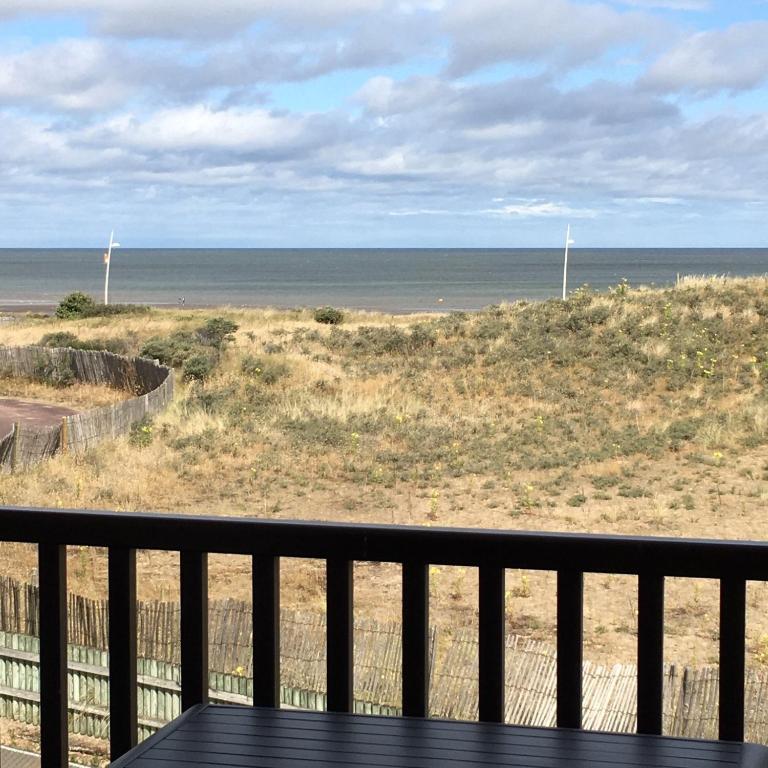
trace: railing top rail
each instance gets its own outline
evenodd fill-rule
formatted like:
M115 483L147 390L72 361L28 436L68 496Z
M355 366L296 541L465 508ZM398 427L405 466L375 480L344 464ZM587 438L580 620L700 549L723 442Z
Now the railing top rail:
M314 558L340 557L348 560L394 562L428 562L432 564L472 566L494 564L514 568L636 574L644 573L707 578L729 576L768 581L768 542L732 541L569 533L562 533L271 520L189 515L110 512L0 506L0 540L38 543L83 545L101 547L117 546L144 549L266 555Z

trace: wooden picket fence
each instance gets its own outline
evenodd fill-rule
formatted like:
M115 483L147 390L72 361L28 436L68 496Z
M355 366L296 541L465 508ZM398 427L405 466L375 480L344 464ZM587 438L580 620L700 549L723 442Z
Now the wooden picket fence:
M28 346L24 347L0 347L0 375L35 379L45 369L70 370L76 381L93 384L100 384L131 393L132 397L117 403L64 417L61 424L47 427L16 425L10 435L0 436L0 470L10 471L30 466L58 452L81 452L106 439L111 439L128 433L132 425L163 410L173 399L173 378L172 369L142 358L120 356L106 351Z
M38 588L3 577L0 588L0 716L33 723L37 721L37 633ZM107 603L69 596L70 722L73 732L102 737L108 732ZM179 612L177 603L139 603L138 609L140 727L144 736L180 713ZM478 681L477 668L478 650L476 628L453 629L432 627L430 638L431 678L430 713L436 717L470 719L477 718ZM556 653L549 644L511 635L506 648L506 721L528 725L549 726L555 725L556 697ZM401 685L401 626L359 620L355 625L355 711L379 714L399 714ZM251 613L249 604L235 601L210 602L210 684L212 700L247 704L252 693ZM315 709L325 708L325 616L284 610L281 617L282 703L287 705ZM717 738L718 668L689 667L667 663L664 670L664 733L690 737ZM606 666L585 662L583 666L584 692L584 728L633 732L636 726L636 665L624 664ZM746 684L746 734L749 741L768 743L768 669L748 668Z

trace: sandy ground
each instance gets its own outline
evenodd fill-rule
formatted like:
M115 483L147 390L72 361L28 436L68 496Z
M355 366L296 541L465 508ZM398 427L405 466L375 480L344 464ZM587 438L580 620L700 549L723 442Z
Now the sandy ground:
M0 398L0 437L12 432L13 424L17 422L27 426L46 426L58 423L62 417L73 414L77 412L68 408L36 402L27 402L23 400Z
M30 313L42 313L49 314L54 312L57 305L49 303L31 304L4 304L0 301L0 314L15 315Z

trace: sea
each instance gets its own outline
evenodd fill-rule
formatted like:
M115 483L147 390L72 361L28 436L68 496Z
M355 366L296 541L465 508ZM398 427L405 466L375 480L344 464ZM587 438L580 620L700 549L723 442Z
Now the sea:
M486 306L523 299L541 300L562 295L563 249L440 249L120 249L114 251L110 268L110 302L192 307L213 305L295 307L333 306L394 312L478 310ZM768 249L573 248L568 257L568 291L584 285L603 291L625 279L633 286L669 286L681 275L760 275L768 273ZM77 289L103 299L105 270L101 249L0 249L0 307L20 309L57 303L62 296Z

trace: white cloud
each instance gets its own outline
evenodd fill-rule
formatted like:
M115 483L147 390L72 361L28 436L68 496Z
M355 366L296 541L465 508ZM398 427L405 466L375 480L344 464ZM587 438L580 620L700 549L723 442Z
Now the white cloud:
M587 208L577 208L566 204L549 201L529 200L506 205L498 208L471 210L441 209L422 208L390 210L387 215L398 217L429 216L502 217L537 218L559 218L568 217L576 219L596 218L600 211Z
M735 24L725 29L697 33L688 37L663 55L652 64L642 81L648 87L672 91L687 90L704 93L710 93L722 90L739 91L755 88L768 80L768 21L755 21Z
M444 103L446 99L450 100L455 92L455 86L435 77L411 77L401 81L385 76L376 76L367 81L352 98L364 106L373 115L385 116L400 115L421 110L425 107Z
M87 110L108 108L120 103L137 87L136 83L131 84L118 75L122 58L101 41L93 40L73 39L37 47L21 53L0 56L0 99L6 103L17 103L46 104L62 110Z
M37 15L67 15L86 16L95 32L122 37L212 38L236 34L256 23L274 21L297 28L329 28L351 17L367 15L390 10L398 13L411 14L420 10L433 10L440 5L426 0L415 1L401 7L394 7L386 0L279 0L215 0L132 0L128 2L121 0L4 0L0 7L0 19Z
M272 83L304 80L341 70L376 67L397 63L423 43L420 31L409 35L398 26L404 19L399 19L388 26L387 34L376 34L376 25L370 22L345 31L335 39L311 38L302 45L292 38L248 39L208 44L199 42L162 46L94 38L72 38L30 47L11 53L0 53L0 100L6 104L27 105L71 112L108 112L135 98L144 104L199 103L213 93L222 104L263 102L265 89Z
M501 216L534 217L534 218L547 217L595 218L598 214L597 210L586 208L575 208L565 204L549 201L524 201L507 205L497 208L484 210L480 213Z
M236 150L242 152L276 149L297 143L304 131L304 119L278 115L262 109L236 109L214 110L204 104L163 110L144 118L128 115L112 119L97 128L90 129L85 133L99 142L142 149L180 153L199 150Z
M452 74L462 75L487 65L507 61L556 63L561 66L579 64L599 59L605 52L614 46L636 42L654 34L661 26L649 17L635 13L620 13L606 4L584 4L561 0L476 0L472 2L457 2L448 7L442 23L452 39L452 51L449 69Z
M698 210L696 200L723 206L768 198L768 111L756 101L754 112L698 121L686 116L687 100L669 98L669 92L748 88L765 82L767 22L754 22L694 35L681 30L669 38L669 17L642 0L421 0L397 2L324 0L320 3L222 0L221 4L106 0L3 0L0 15L59 12L84 14L90 35L44 43L15 39L0 54L0 221L9 222L14 212L34 222L48 203L85 210L151 210L220 208L232 226L255 207L290 222L314 204L349 226L361 211L403 228L423 226L418 217L445 217L436 230L451 229L453 215L478 232L512 222L519 228L548 226L551 218L587 219L612 210L670 213ZM504 76L510 66L464 77L481 67L501 62L535 62L538 76ZM618 73L596 62L604 53L638 62ZM657 57L639 84L622 80L650 58ZM319 78L345 69L372 74L360 88L358 77ZM692 8L697 2L662 0L651 4ZM178 38L160 41L131 38L150 33Z

